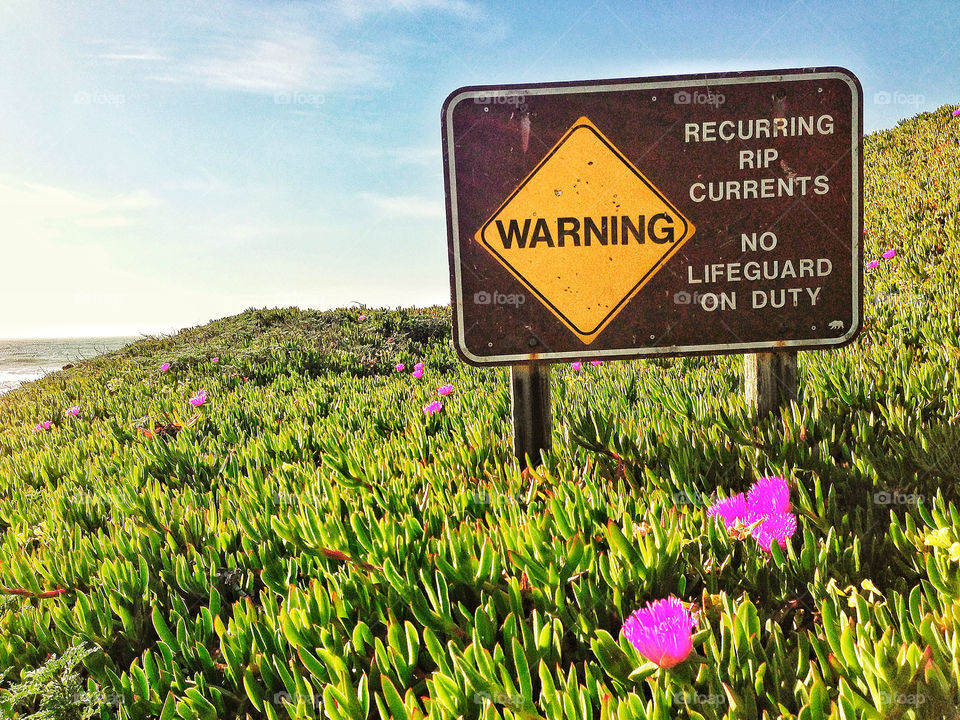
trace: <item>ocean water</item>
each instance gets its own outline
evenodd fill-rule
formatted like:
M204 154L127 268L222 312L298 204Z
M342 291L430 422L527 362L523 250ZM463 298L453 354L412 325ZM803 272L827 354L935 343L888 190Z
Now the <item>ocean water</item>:
M8 392L27 382L38 379L48 373L60 370L66 363L72 363L118 349L141 338L137 337L96 337L89 338L12 339L8 340L0 339L0 395Z

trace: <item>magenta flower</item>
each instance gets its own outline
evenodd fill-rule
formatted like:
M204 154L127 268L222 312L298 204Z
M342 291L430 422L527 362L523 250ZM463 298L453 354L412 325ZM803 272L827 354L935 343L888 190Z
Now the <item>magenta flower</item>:
M582 365L581 361L577 361L572 363L572 366L573 370L578 371L581 369Z
M52 425L52 421L46 420L37 424L34 428L34 432L39 432L50 429Z
M189 401L192 406L196 407L202 405L206 402L207 398L206 394L204 389L201 389L195 396L191 397Z
M453 392L453 388L452 384L448 384L441 386L437 389L438 394L446 396Z
M883 258L888 260L894 258L896 254L895 248L891 248L882 254Z
M403 363L399 363L395 365L395 370L399 372L403 371L405 367Z
M171 365L169 362L164 362L160 367L161 372L167 372L169 369Z
M692 629L698 623L689 610L685 608L679 599L672 597L647 603L647 607L634 611L623 624L622 632L641 655L663 668L670 668L685 660L692 650Z
M219 357L216 356L212 358L212 362L214 363L218 363L219 361Z
M867 269L874 269L878 267L879 265L879 261L871 261L866 264Z
M789 487L785 479L776 476L760 477L749 489L747 497L747 508L749 512L766 515L790 512Z
M414 365L414 370L412 376L417 379L421 378L423 374L423 363L419 362Z
M740 493L734 496L717 501L708 511L708 517L719 517L724 521L725 528L729 529L734 526L737 520L743 521L746 517L748 512L747 505L744 494Z
M954 116L960 116L960 108L957 109L952 112L953 117Z
M78 416L80 412L80 407L78 406L73 406L66 411L66 414L73 416Z
M423 411L429 416L438 411L442 409L442 403L439 401L433 401L423 407Z
M602 361L597 360L593 360L592 362L591 360L591 365L595 366L599 366L600 365Z
M765 551L769 551L772 542L775 538L781 546L785 548L786 540L794 535L797 527L796 518L790 510L789 487L785 479L775 476L759 478L749 489L745 500L742 494L718 501L708 510L708 516L722 518L728 531L738 523L747 526L759 523L751 532L753 536Z
M773 540L777 541L781 548L786 548L786 540L793 536L797 528L795 514L788 512L765 515L762 523L753 530L752 535L764 551L770 552Z

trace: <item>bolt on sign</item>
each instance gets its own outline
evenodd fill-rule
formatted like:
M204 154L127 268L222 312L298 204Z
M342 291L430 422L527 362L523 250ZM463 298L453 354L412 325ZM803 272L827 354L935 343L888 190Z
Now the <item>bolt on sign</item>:
M533 360L596 359L836 348L852 341L861 328L862 306L862 90L856 76L841 67L464 88L449 95L441 111L455 346L464 360L475 365L508 364Z

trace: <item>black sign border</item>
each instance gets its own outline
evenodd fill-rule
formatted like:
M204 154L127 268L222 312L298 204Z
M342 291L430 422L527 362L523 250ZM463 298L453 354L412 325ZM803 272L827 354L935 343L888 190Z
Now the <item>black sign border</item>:
M447 96L441 108L441 132L453 325L453 345L463 362L479 367L510 365L520 363L545 363L597 359L633 359L703 355L744 354L786 349L809 350L839 349L855 341L862 329L863 317L863 127L863 90L859 79L848 69L838 66L818 67L570 81L492 85L475 85L458 88ZM767 341L706 346L672 346L649 348L590 350L587 345L581 350L557 352L483 356L472 354L466 346L462 310L463 302L459 262L459 232L456 201L456 158L452 155L453 143L452 113L457 104L465 99L532 94L545 90L574 92L579 89L585 92L615 91L626 85L632 89L656 89L681 86L709 86L713 88L727 84L741 84L746 81L765 82L812 80L818 79L842 79L852 88L852 124L856 143L851 149L855 165L851 174L856 184L851 195L854 217L853 268L854 324L842 337Z

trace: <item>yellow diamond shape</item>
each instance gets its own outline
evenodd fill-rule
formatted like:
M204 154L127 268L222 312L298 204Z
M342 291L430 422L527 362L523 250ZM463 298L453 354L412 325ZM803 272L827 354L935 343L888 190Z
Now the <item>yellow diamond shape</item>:
M694 234L695 228L629 160L585 117L581 116L477 233L474 238L553 312L584 344L588 346L680 247Z

